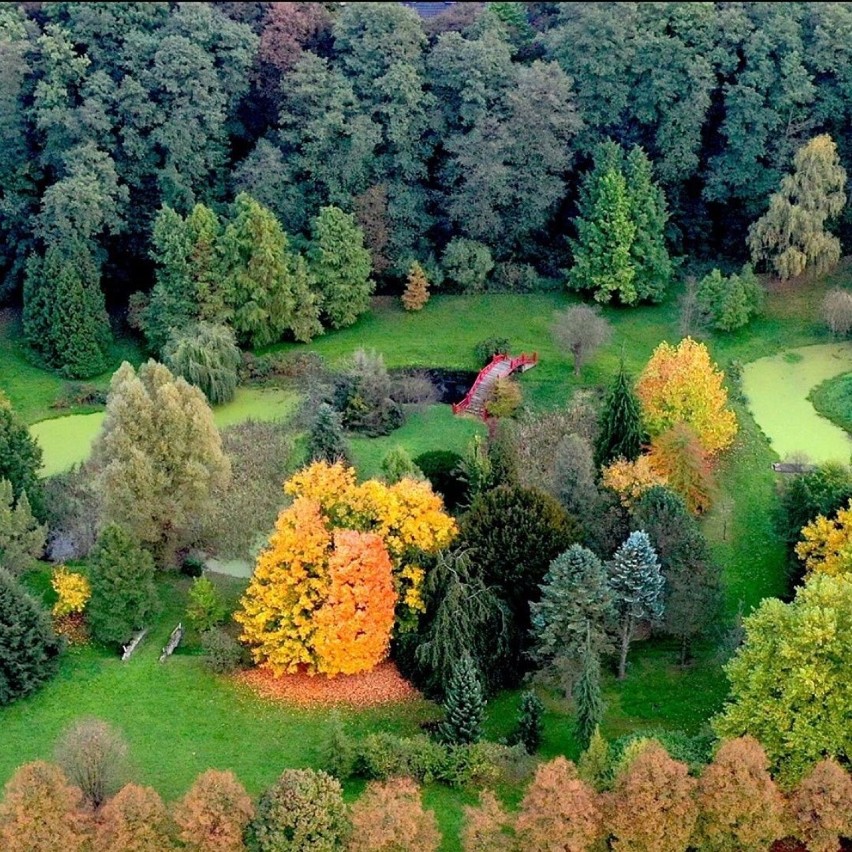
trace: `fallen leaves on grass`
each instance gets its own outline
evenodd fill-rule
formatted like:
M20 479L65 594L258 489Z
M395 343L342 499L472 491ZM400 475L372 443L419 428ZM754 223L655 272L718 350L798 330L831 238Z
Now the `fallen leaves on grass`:
M399 672L394 663L386 661L370 671L352 675L328 676L303 672L276 677L268 668L260 667L239 673L234 677L237 681L246 685L259 696L266 699L303 706L344 705L361 708L420 699L421 695Z

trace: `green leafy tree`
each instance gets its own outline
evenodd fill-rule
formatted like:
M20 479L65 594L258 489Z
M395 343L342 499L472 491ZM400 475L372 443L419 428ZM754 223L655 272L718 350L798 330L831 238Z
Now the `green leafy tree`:
M567 694L571 693L573 684L578 676L584 648L588 643L597 654L611 650L612 644L607 632L615 613L612 593L608 585L606 569L600 559L585 547L575 544L551 562L541 588L540 601L531 603L532 631L535 643L533 653L536 660L549 666L559 673Z
M14 576L18 576L31 566L34 560L42 555L47 535L47 526L39 524L33 516L26 492L22 492L17 501L14 500L12 484L3 478L0 482L0 569L4 569Z
M43 519L43 494L41 482L38 475L42 464L42 452L40 447L31 435L27 427L14 411L5 395L0 390L0 478L10 481L15 500L19 500L23 492L26 492L34 515L39 519Z
M601 416L601 426L595 446L595 462L597 466L604 466L620 457L632 462L638 458L647 437L642 425L640 405L622 361L618 372L610 388Z
M349 462L351 458L350 450L343 433L340 416L330 405L323 403L318 409L309 431L308 442L308 456L311 461L325 461L331 463L339 461Z
M633 305L639 298L635 280L636 270L631 254L637 230L633 217L628 187L620 164L621 149L613 144L601 146L596 154L594 168L583 184L578 215L574 221L577 237L571 244L575 262L568 274L567 285L571 290L591 291L596 301L606 303L617 297L622 304Z
M445 742L456 745L463 745L475 743L481 739L485 705L486 704L477 667L469 654L465 654L454 665L443 704L446 719L441 723L440 734Z
M795 781L824 756L843 760L849 749L849 714L852 707L852 690L848 677L852 651L846 638L852 629L852 582L849 577L814 574L797 592L793 601L787 604L769 597L744 621L745 641L726 668L731 687L731 700L712 723L715 731L724 738L750 734L763 745L773 768L784 782Z
M106 419L93 448L93 462L102 499L102 512L105 520L119 523L140 542L149 547L166 563L173 560L177 549L189 542L198 524L212 509L212 495L215 489L223 486L230 480L230 466L213 420L212 412L202 392L181 378L176 379L164 365L149 361L136 370L126 361L113 376L107 401Z
M599 727L596 727L586 748L582 753L578 762L577 767L579 776L588 784L598 791L603 790L609 781L611 759L609 743L601 735Z
M840 260L841 248L839 239L825 229L827 221L838 216L846 204L845 188L846 173L841 164L834 141L826 134L812 139L795 153L793 173L782 178L780 190L771 197L768 211L749 228L748 243L754 264L765 262L783 279L800 276L806 269L821 274L831 269Z
M4 705L33 692L54 675L58 669L60 653L63 647L62 641L54 634L49 615L39 605L8 572L0 568L0 705Z
M442 257L442 265L447 278L461 289L464 293L475 293L484 290L488 276L495 266L490 249L482 243L456 236L446 247Z
M573 691L576 709L576 737L582 748L588 748L594 734L599 728L605 708L601 694L599 653L593 649L589 633L589 640L582 646L580 674Z
M119 645L129 640L133 632L149 625L151 617L159 610L159 601L154 579L154 563L150 553L139 546L128 533L116 524L109 524L102 532L92 553L89 580L92 592L87 609L87 617L93 635L98 641L112 645Z
M423 474L416 466L405 448L401 446L397 446L383 457L381 465L382 476L388 484L395 484L404 478L423 479Z
M764 294L750 265L746 265L740 274L723 276L718 269L714 269L699 282L697 296L698 302L703 311L709 318L714 328L721 331L734 331L747 325L752 318L761 312L763 304Z
M369 253L364 246L364 235L353 216L334 206L323 207L311 223L311 240L308 256L309 265L321 298L321 311L334 329L352 325L360 315L368 310L375 283L370 277L371 261Z
M662 617L664 609L663 595L665 582L660 569L659 561L648 536L643 530L632 533L616 552L608 566L609 584L613 593L617 618L620 650L618 669L619 680L625 678L627 657L638 621L645 620L657 621Z
M188 595L189 601L187 607L187 620L194 629L201 632L214 628L225 619L227 611L220 591L208 577L201 576L194 579Z
M519 743L523 745L528 754L535 754L539 749L543 735L543 725L544 705L533 691L525 691L522 695L517 724L511 737L510 741Z
M241 354L236 344L233 331L226 326L200 322L180 331L173 330L163 353L164 362L175 375L183 378L191 384L201 389L211 404L220 404L232 400L235 394L238 379L237 370L241 362Z

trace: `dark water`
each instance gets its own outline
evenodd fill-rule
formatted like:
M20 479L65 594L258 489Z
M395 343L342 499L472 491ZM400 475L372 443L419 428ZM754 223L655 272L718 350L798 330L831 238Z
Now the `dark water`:
M394 370L390 372L415 373L427 377L436 388L439 402L445 404L451 404L461 401L477 377L478 373L474 371L437 368L429 368L411 367L398 370Z

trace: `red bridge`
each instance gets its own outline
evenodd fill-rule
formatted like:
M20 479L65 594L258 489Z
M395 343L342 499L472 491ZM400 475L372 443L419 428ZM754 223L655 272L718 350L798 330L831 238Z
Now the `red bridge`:
M486 404L494 384L498 379L509 375L515 372L523 372L535 366L538 362L538 353L524 354L514 357L503 354L495 354L490 363L482 369L468 392L461 401L452 405L453 414L466 412L474 414L484 419L488 418Z

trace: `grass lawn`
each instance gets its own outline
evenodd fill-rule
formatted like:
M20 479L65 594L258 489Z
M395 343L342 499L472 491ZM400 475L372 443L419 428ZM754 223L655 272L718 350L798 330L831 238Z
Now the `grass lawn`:
M808 398L818 413L846 432L852 433L852 373L846 373L825 380L813 389Z

